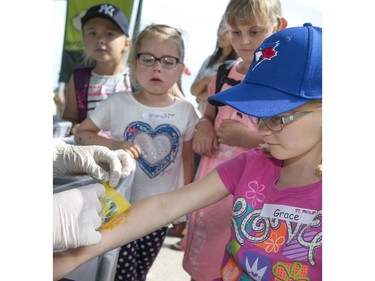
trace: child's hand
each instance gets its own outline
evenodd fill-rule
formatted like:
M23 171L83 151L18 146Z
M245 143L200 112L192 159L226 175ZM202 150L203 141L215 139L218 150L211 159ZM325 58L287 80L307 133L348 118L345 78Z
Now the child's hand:
M202 120L197 125L195 134L193 140L193 149L195 153L206 156L210 156L214 152L217 147L217 141L215 131L212 123L208 120Z
M252 131L242 123L236 120L230 119L224 119L217 130L217 134L218 142L222 144L225 144L229 146L240 146L250 148L256 146L258 146L261 140L259 135L257 131Z
M142 154L141 148L137 145L133 143L128 141L124 141L122 145L121 144L121 149L127 152L136 160L140 158Z
M230 119L226 119L221 122L219 127L218 127L216 135L217 135L218 141L219 143L224 144L230 146L239 146L241 139L240 135L241 136L243 131L248 129L245 125L238 121Z

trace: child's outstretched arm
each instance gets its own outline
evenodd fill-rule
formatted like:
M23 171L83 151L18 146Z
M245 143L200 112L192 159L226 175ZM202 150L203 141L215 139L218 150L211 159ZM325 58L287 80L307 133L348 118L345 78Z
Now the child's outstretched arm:
M116 150L120 149L127 150L131 153L134 159L138 159L142 153L140 147L131 142L127 141L121 141L110 138L107 138L99 135L100 129L93 122L88 116L81 124L76 133L74 139L77 144L82 145L100 145L105 146L112 150Z
M215 170L212 170L207 176L200 180L174 191L146 198L136 203L130 208L116 218L107 226L107 225L100 231L102 238L100 243L92 246L82 247L68 250L64 252L54 254L53 276L54 280L59 280L87 261L110 250L135 240L171 222L180 217L193 211L210 205L226 197L229 193Z

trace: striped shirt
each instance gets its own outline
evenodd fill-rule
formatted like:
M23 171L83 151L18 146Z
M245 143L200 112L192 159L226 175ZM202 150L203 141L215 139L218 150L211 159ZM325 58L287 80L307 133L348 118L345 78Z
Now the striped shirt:
M89 89L88 90L88 100L87 98L88 111L94 110L98 104L102 101L106 99L115 92L127 91L131 91L128 71L123 71L125 72L119 74L113 75L99 75L93 72L91 73Z

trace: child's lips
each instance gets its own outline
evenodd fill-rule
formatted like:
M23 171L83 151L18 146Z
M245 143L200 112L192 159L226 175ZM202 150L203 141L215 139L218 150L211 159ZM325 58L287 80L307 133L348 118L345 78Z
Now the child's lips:
M263 143L262 146L268 148L278 146L280 145L278 143L274 143L266 142L267 143Z
M241 49L240 51L245 54L250 54L254 53L254 50L250 49Z

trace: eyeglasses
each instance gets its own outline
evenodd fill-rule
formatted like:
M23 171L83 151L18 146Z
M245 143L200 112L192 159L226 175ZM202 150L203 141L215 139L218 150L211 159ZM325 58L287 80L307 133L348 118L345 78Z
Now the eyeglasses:
M166 69L171 69L175 67L179 62L180 64L180 59L172 56L165 56L158 58L150 54L144 53L138 53L137 56L138 59L141 64L145 66L153 66L157 60L158 61L159 61L162 67Z
M251 122L257 125L259 125L261 120L267 128L272 131L277 132L281 131L284 125L291 122L295 121L304 116L312 112L313 111L309 111L307 112L298 112L292 115L282 117L278 116L267 118L261 118L250 116L248 116Z

